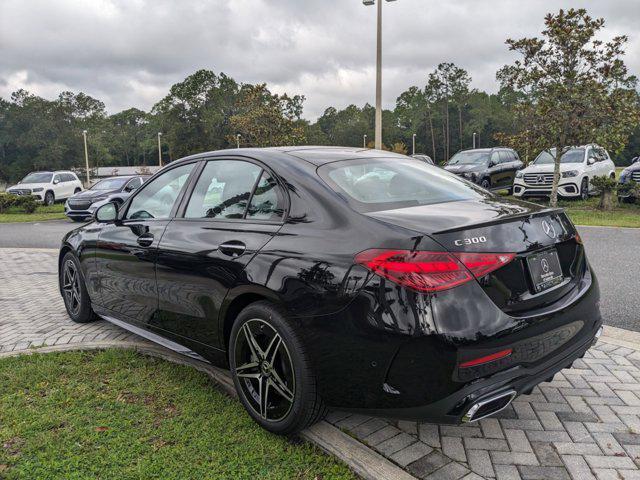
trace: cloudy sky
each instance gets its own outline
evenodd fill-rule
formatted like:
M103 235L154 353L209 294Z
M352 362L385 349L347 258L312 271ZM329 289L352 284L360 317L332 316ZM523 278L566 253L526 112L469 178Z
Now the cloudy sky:
M110 114L132 106L147 110L167 93L169 86L202 67L227 74L242 82L267 82L274 91L306 95L305 118L314 119L328 106L373 103L375 68L375 8L362 6L362 0L0 0L0 96L6 97L20 87L51 99L63 90L82 91L104 101ZM422 86L428 73L441 61L451 61L467 69L473 77L473 86L495 92L495 70L514 59L504 44L505 38L537 35L542 30L544 13L573 6L587 8L592 15L607 19L605 37L628 34L627 61L633 73L640 75L640 6L638 0L583 0L577 4L551 0L402 0L384 4L384 104L392 107L397 96L412 84Z

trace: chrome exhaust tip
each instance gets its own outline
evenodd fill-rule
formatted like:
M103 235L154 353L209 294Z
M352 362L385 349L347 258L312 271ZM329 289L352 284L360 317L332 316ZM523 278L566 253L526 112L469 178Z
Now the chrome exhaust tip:
M518 393L514 390L509 390L491 396L475 403L470 407L462 418L462 423L468 423L477 421L500 411L507 407L513 400Z

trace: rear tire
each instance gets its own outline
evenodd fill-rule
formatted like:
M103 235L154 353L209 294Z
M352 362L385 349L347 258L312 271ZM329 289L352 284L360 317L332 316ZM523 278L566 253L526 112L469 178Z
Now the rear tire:
M581 181L580 195L580 199L583 200L588 200L589 196L589 190L588 192L589 186L589 182L587 178L583 178L582 183Z
M73 252L67 252L62 260L59 273L59 286L65 305L69 317L76 323L87 323L98 319L98 317L93 311L91 307L91 301L86 287L79 261Z
M326 408L318 392L317 383L306 348L284 310L266 301L261 301L252 304L241 311L234 323L230 337L229 360L232 376L236 390L243 405L251 417L263 428L275 434L286 435L294 434L320 420L326 413Z
M47 191L44 198L44 204L45 206L49 206L53 205L55 201L55 197L53 192L49 191Z

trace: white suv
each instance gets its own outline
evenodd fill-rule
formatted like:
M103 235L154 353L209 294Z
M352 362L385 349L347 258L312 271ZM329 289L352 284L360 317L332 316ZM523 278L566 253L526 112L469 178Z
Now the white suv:
M615 166L609 155L605 149L595 144L591 144L583 146L570 148L561 158L560 169L561 177L559 181L558 192L559 196L569 198L578 198L587 199L594 190L590 182L595 176L607 176L615 179ZM516 197L528 196L533 197L550 195L553 181L554 163L553 156L547 151L542 151L530 165L516 173L513 192ZM555 149L550 150L555 153Z
M82 184L74 172L68 171L56 171L54 172L33 172L29 174L17 184L8 188L6 192L17 195L32 195L42 202L46 205L51 205L57 201L65 200L83 189Z

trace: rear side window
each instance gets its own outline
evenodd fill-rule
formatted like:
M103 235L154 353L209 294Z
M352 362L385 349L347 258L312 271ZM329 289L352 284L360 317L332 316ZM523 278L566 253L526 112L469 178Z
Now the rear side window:
M511 156L510 152L504 151L500 151L500 157L501 163L508 163L512 161L513 161L513 158Z
M253 194L246 216L247 219L266 220L281 220L284 216L284 201L282 191L273 177L267 172L263 170L260 180Z
M189 201L185 214L185 218L215 218L238 219L243 218L255 184L262 171L261 167L248 162L231 160L220 160L216 161L209 161L202 172Z
M415 159L387 159L381 158L343 161L330 163L319 168L318 173L335 191L343 196L355 210L366 212L481 198L487 195L471 184L448 172Z

